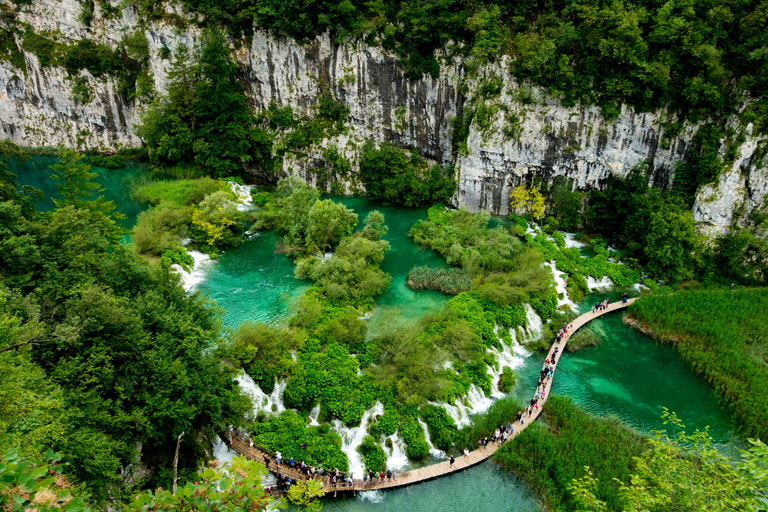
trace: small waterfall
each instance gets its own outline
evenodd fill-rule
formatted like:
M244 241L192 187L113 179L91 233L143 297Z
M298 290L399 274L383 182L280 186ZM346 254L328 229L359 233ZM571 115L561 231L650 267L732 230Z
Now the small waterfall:
M347 456L349 463L349 470L352 474L354 478L361 478L364 472L364 465L362 455L357 452L357 448L361 445L364 438L367 434L367 429L371 418L376 415L382 415L384 411L384 405L377 401L372 408L364 412L359 427L348 428L338 419L333 420L334 429L338 432L342 440L342 450Z
M430 434L428 428L425 422L420 418L417 419L422 428L424 432L426 441L429 446L429 452L432 457L438 459L446 459L446 454L443 450L438 449L432 444Z
M252 399L254 407L253 412L254 417L262 411L268 414L278 414L286 410L285 406L282 399L282 394L288 384L286 380L276 382L273 391L268 395L262 391L259 385L255 383L251 377L243 371L241 374L235 378L242 390Z
M457 399L453 405L444 403L438 403L428 402L433 405L443 407L452 418L458 428L469 425L471 416L477 414L484 412L492 405L493 400L485 396L482 390L478 388L475 384L472 384L466 397L462 399Z
M310 411L309 416L309 421L310 419L309 425L312 426L318 426L320 425L318 421L317 421L320 411L320 405L319 403Z
M388 469L400 470L408 465L409 460L406 454L406 446L404 442L401 438L398 432L386 438L391 441L392 447L389 451L386 464ZM388 449L385 442L384 447L386 453Z
M359 492L358 495L359 499L363 501L368 501L372 503L381 503L384 499L384 493L379 490L375 490L371 491L367 491Z
M181 275L181 283L186 292L190 292L203 280L206 272L206 268L213 262L208 254L202 253L198 251L192 250L187 253L194 258L194 264L190 272L186 271L177 264L172 265L172 268Z
M588 287L590 291L597 290L607 289L615 286L611 279L606 276L599 280L597 280L590 276L585 276Z
M213 449L212 454L215 459L222 465L226 463L230 463L235 455L237 455L236 451L228 449L227 445L223 441L218 435L217 440L213 445Z
M542 334L542 329L543 323L540 317L538 316L530 305L526 303L524 306L526 313L527 327L524 334L524 340L530 341L539 339Z
M487 351L493 353L495 357L496 363L495 367L488 367L487 370L491 378L492 387L490 395L494 398L503 398L505 395L498 388L498 381L504 368L508 367L515 370L523 365L525 356L517 354L514 350L514 346L519 344L514 340L512 348L499 339L501 346L501 350L494 348L487 349ZM499 326L495 325L495 332L498 333ZM520 347L523 351L526 349ZM524 352L529 355L527 351Z
M571 247L579 248L588 246L589 244L581 242L576 240L576 233L561 232L565 240L565 247L568 248L573 248Z
M543 264L551 268L556 287L556 291L558 294L558 308L565 305L569 307L572 311L577 311L576 305L568 298L566 286L566 280L562 277L562 273L557 270L555 260ZM562 300L559 296L562 295Z
M228 182L232 191L237 197L237 207L238 211L247 211L253 209L255 206L252 200L251 192L252 186L250 185L241 185L233 181Z

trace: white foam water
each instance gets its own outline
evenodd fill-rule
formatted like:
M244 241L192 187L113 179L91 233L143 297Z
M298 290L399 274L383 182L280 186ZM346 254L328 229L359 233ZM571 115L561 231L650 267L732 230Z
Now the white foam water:
M191 292L204 279L207 268L213 261L208 254L193 250L187 252L194 259L194 264L190 272L188 272L176 264L172 265L171 268L178 272L181 277L181 283L186 292Z
M446 453L439 449L434 446L431 441L431 437L429 432L428 427L424 421L420 418L417 419L422 428L424 432L426 441L429 447L429 452L432 457L438 459L446 459Z
M524 361L524 357L515 353L513 348L506 344L500 338L501 350L494 347L486 350L494 354L496 363L493 367L489 366L487 370L491 378L491 397L496 398L502 398L506 395L498 389L498 381L505 367L515 370L523 365ZM495 331L498 332L499 327L495 326ZM518 344L513 342L513 346Z
M379 490L374 490L370 491L364 491L356 493L361 501L368 501L372 503L381 503L384 499L384 493Z
M310 411L309 416L309 425L312 426L318 426L320 425L318 421L317 421L320 411L320 405L319 403Z
M565 306L569 307L573 311L577 311L576 305L568 298L566 285L566 279L562 277L564 274L557 270L555 261L554 260L544 264L546 266L550 267L555 283L556 291L558 295L558 308ZM560 298L561 294L563 298Z
M221 465L232 462L233 457L238 454L234 450L230 450L228 447L218 435L217 440L213 445L212 455Z
M234 379L243 391L252 399L253 405L253 417L255 418L258 413L263 411L268 414L278 414L286 410L285 406L282 399L282 394L288 384L286 380L276 382L273 391L268 395L262 391L259 385L255 383L251 377L244 372L242 372Z
M391 441L392 447L390 451L387 447L385 442L384 445L385 454L388 450L387 462L386 463L387 469L400 470L408 465L409 460L406 454L406 445L397 431L396 433L386 438Z
M384 411L384 405L377 401L371 409L366 410L362 417L360 425L352 428L347 427L338 419L333 419L333 427L339 434L342 440L342 450L347 456L349 464L349 470L354 478L361 478L364 472L364 465L362 455L356 450L360 446L367 433L368 426L372 417L378 415L382 415Z
M597 290L602 290L612 288L614 284L611 279L606 276L599 280L597 280L590 276L585 276L588 287L590 291Z
M543 322L533 309L530 304L526 303L524 306L526 313L527 326L523 334L523 341L531 341L539 339L542 335L542 330Z
M576 233L560 232L563 236L565 240L565 247L570 248L574 247L579 248L588 246L589 244L582 242L576 240Z
M236 204L238 211L247 211L253 209L255 206L252 200L251 192L252 186L250 185L241 185L233 181L228 182L232 191L236 195L237 199Z
M452 418L457 427L460 428L469 425L472 415L479 414L485 412L492 405L493 400L487 397L482 390L478 388L475 384L471 384L467 396L463 398L457 399L453 405L444 403L429 403L445 408L448 413Z

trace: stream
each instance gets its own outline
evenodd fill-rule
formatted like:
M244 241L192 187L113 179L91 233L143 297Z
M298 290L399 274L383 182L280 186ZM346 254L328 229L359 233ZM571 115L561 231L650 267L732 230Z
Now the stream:
M601 338L600 345L565 355L560 362L552 392L569 396L589 411L599 415L614 414L633 427L646 432L663 427L660 415L664 406L677 414L690 431L707 427L721 451L731 454L740 446L732 416L716 401L712 388L684 364L673 348L658 343L624 325L619 314L604 317L588 324ZM250 236L241 246L225 251L221 257L198 268L188 286L209 296L224 310L223 319L226 327L235 328L245 320L275 322L287 317L290 303L304 292L309 284L293 277L293 263L284 255L275 253L276 236L269 231ZM324 510L353 512L418 510L424 512L452 510L479 511L540 510L530 490L515 476L499 470L489 461L466 471L408 488L362 493L353 498L325 499ZM391 288L377 299L374 316L384 307L395 307L407 318L416 318L443 305L450 297L431 291L413 291L406 287L406 277L412 267L419 264L444 265L444 260L430 250L416 246L408 236L409 229L417 220L426 218L426 208L385 207L365 198L331 197L356 211L361 224L367 212L376 209L384 213L389 232L383 237L393 245L380 268L392 275ZM117 171L95 168L106 195L128 217L119 223L127 228L133 225L138 214L145 206L132 201L128 189L129 183L143 172L141 166L135 165ZM534 388L544 355L530 354L518 345L508 348L503 358L520 376L512 393L527 401ZM57 192L49 177L48 165L55 162L55 157L33 156L28 163L10 165L20 184L34 186L44 191L47 199L38 208L49 209L54 206L49 197ZM471 414L484 410L500 392L486 398L481 392L448 412L465 422ZM261 403L282 406L281 396L265 396L252 381L244 377L239 383ZM592 304L606 297L616 301L622 290L594 291L577 306L581 313L589 311ZM406 469L432 463L434 459L415 464L407 461L395 438L395 448L390 455L390 465ZM357 434L354 429L341 429L342 436L351 437ZM587 247L579 247L583 257L594 253Z

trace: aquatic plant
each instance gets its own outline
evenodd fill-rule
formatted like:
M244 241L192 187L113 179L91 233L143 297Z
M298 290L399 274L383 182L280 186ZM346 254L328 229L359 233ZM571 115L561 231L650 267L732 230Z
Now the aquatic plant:
M431 267L427 265L420 265L412 269L407 278L407 286L415 290L429 289L439 291L445 294L454 295L469 290L471 285L471 277L463 269L440 267Z

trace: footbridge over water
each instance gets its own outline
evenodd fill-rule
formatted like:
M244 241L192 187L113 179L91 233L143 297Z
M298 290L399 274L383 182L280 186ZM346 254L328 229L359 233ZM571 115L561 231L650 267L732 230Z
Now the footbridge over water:
M458 456L452 465L448 460L428 466L397 474L396 479L387 479L382 482L365 482L361 479L354 479L352 485L339 483L332 485L328 478L322 479L325 492L334 494L394 488L416 484L460 471L485 461L494 454L501 444L489 442L487 446L474 450L467 456ZM571 336L590 321L612 312L626 308L637 299L632 298L625 303L619 302L609 304L606 309L582 314L571 322L572 326L561 343L552 345L547 356L550 360L554 359L553 377L544 384L545 398L538 402L539 408L534 410L530 416L526 416L523 424L517 421L513 423L513 434L506 442L510 442L539 416L549 396L558 363ZM267 460L265 454L241 439L236 438L232 440L231 447L244 456L263 463ZM279 465L275 464L273 456L269 455L270 462L268 468L271 472L280 473L293 480L300 480L309 478L300 471L285 464ZM556 346L561 348L555 356L551 356ZM315 479L322 480L317 475Z

